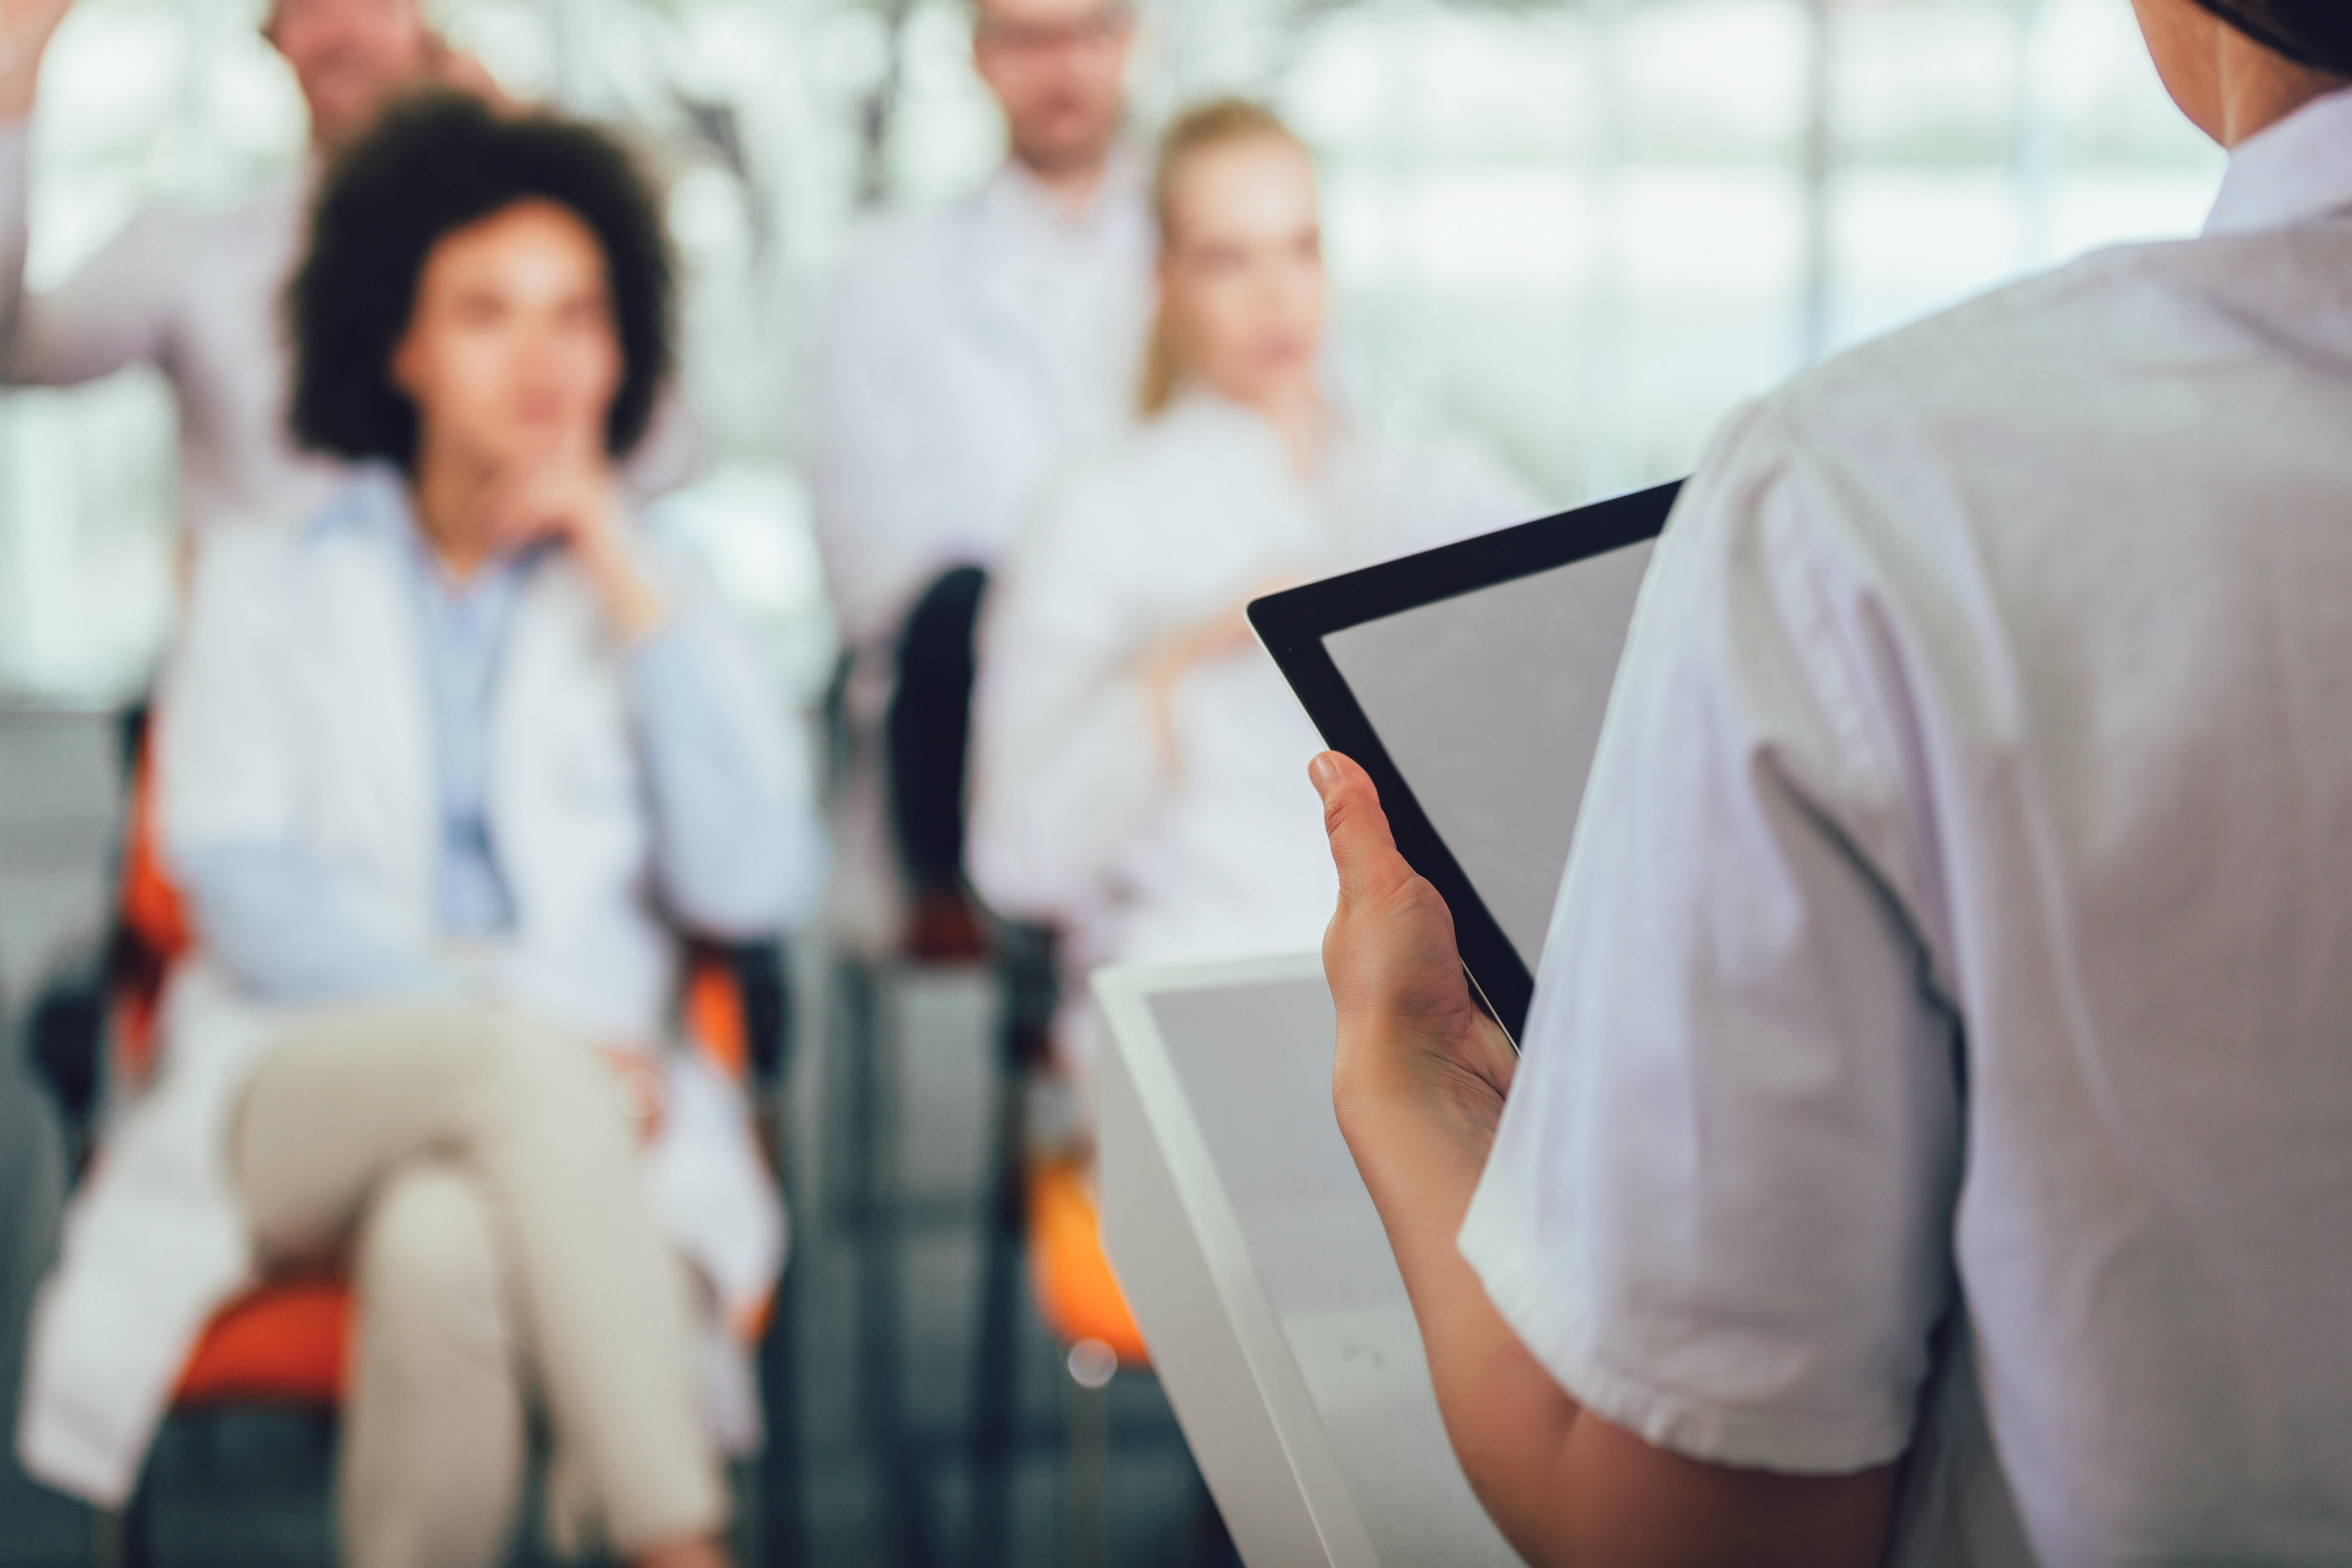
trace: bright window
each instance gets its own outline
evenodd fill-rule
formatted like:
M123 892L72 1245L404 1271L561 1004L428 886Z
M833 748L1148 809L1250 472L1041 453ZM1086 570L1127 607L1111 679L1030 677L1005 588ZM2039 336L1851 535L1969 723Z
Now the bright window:
M2221 162L2165 101L2123 0L1519 0L1444 5L1434 0L1166 0L1148 11L1137 98L1139 131L1189 97L1234 89L1274 99L1322 155L1347 389L1375 418L1453 425L1480 434L1561 503L1687 470L1726 411L1824 352L2103 242L2193 231ZM829 645L798 473L808 331L866 184L931 201L969 187L1000 154L991 108L968 69L964 0L919 0L894 34L888 5L823 0L451 0L434 14L519 95L551 95L638 129L671 174L670 225L688 263L687 364L711 476L675 504L678 522L725 561L787 680L805 699L822 679ZM301 155L300 103L245 5L226 0L82 0L52 51L38 108L32 274L37 285L64 277L148 200L228 200L285 177ZM90 388L0 397L0 689L53 700L107 700L144 684L174 595L173 407L159 377L137 371ZM896 80L885 148L861 141L882 86Z

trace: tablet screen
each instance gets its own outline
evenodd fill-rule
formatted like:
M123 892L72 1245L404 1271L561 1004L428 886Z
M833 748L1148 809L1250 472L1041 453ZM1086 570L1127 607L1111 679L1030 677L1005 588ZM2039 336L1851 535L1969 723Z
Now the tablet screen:
M1612 683L1654 541L1643 542L1327 633L1322 645L1410 789L1530 973L1537 970Z
M1251 623L1328 745L1353 757L1371 775L1403 856L1447 900L1465 966L1486 1005L1515 1042L1523 1025L1610 693L1651 554L1681 488L1672 482L1273 594L1250 605Z

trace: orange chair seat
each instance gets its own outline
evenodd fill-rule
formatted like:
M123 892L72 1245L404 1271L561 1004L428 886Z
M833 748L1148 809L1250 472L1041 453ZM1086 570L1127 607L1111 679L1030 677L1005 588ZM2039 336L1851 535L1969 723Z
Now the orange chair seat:
M341 1279L320 1277L266 1282L224 1309L210 1323L184 1370L173 1400L174 1406L246 1401L333 1406L341 1401L351 1311L351 1291Z
M1026 1185L1030 1272L1040 1311L1058 1338L1067 1345L1092 1339L1109 1346L1122 1366L1148 1365L1148 1351L1101 1247L1097 1209L1082 1167L1074 1162L1058 1162L1032 1169Z

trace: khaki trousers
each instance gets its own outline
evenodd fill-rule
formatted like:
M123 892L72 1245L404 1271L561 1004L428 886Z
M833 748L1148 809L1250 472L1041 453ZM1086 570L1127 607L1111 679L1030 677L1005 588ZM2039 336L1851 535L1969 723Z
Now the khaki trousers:
M722 1470L697 1394L688 1272L657 1231L610 1071L591 1047L559 1029L502 1008L385 1005L322 1014L266 1056L243 1100L233 1144L236 1175L266 1261L335 1257L348 1261L356 1294L352 1361L339 1459L338 1512L345 1561L355 1568L465 1568L503 1561L522 1489L528 1394L541 1403L562 1466L574 1472L610 1545L624 1554L718 1531L727 1512Z

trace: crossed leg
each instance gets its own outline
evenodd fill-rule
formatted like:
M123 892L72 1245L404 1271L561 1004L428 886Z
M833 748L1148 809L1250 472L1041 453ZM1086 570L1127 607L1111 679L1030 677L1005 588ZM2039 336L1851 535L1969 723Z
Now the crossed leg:
M656 1558L709 1541L725 1521L726 1498L719 1460L696 1394L687 1272L657 1231L608 1071L586 1043L522 1014L489 1007L378 1006L325 1014L270 1051L246 1091L234 1146L239 1182L265 1256L297 1257L352 1249L357 1268L358 1329L340 1508L347 1559L358 1568L497 1563L510 1529L521 1468L522 1387L537 1390L557 1442L578 1454L613 1548L627 1557Z

